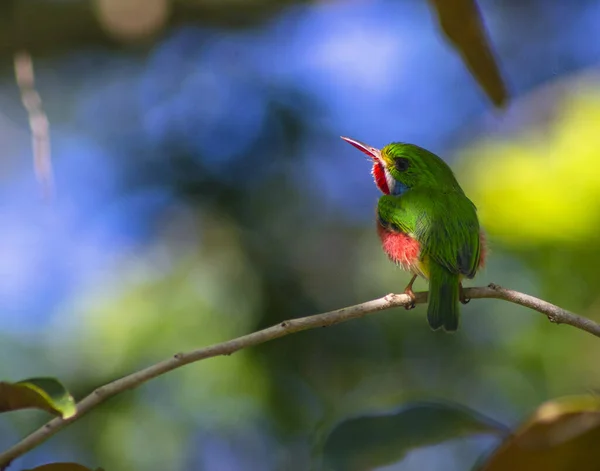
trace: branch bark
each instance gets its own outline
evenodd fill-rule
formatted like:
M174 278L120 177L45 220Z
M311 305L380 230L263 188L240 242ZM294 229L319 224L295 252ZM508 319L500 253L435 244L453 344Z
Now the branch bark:
M185 353L178 353L163 361L119 379L98 388L78 403L76 415L68 419L54 418L6 451L0 454L0 469L4 469L13 460L29 451L109 398L128 390L133 389L156 377L188 364L212 357L231 354L239 350L267 342L296 332L333 325L380 311L410 304L411 300L407 294L389 294L381 298L333 311L306 317L287 320L268 328L221 343ZM485 298L500 299L523 306L544 314L552 322L558 324L567 324L600 338L600 324L532 296L491 284L486 287L465 288L465 295L470 299ZM416 303L427 303L427 292L418 292L416 296Z

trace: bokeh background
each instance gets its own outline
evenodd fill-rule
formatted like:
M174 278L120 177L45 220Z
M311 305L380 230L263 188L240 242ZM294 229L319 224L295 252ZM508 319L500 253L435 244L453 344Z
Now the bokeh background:
M600 321L600 73L600 1L482 0L480 6L513 100L506 113L495 111L456 53L442 36L430 5L422 0L277 1L273 0L157 0L37 1L15 0L3 3L0 55L0 377L9 381L48 374L60 378L78 398L106 382L182 351L232 338L287 319L351 305L402 289L410 277L388 262L378 246L373 213L377 195L365 158L338 138L345 134L378 147L395 140L415 142L445 157L478 208L492 247L488 265L474 283L493 282L541 297ZM543 316L501 301L477 300L464 307L461 330L454 336L429 331L422 306L410 312L399 308L330 328L297 334L223 358L212 359L180 369L109 401L14 464L22 469L61 459L113 471L203 470L232 471L309 470L316 440L335 422L345 417L397 408L408 400L437 398L466 404L508 425L515 425L542 401L559 395L589 391L600 386L600 342L579 330L550 324ZM56 198L44 201L32 167L31 136L13 71L14 48L24 48L33 55L37 88L50 122ZM468 469L497 442L490 438L459 440L413 451L403 461L380 470ZM46 414L28 411L5 414L0 421L0 448L6 448L46 419Z

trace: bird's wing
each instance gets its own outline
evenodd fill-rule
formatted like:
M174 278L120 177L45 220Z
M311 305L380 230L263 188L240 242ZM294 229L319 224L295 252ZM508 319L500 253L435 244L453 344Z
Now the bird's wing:
M409 191L401 196L386 195L380 198L378 206L378 215L381 220L417 239L421 245L421 259L427 256L453 273L460 273L472 279L479 265L480 251L479 225L475 206L464 194L456 192L440 192L422 189Z

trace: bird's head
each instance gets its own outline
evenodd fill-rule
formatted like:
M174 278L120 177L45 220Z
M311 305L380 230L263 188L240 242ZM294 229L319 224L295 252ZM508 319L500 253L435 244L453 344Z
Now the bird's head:
M462 191L448 165L436 155L416 145L404 143L391 143L380 149L375 148L353 139L343 136L341 138L369 156L373 160L372 174L376 184L380 191L385 194L400 195L412 188L429 186L441 189L449 187L455 190Z

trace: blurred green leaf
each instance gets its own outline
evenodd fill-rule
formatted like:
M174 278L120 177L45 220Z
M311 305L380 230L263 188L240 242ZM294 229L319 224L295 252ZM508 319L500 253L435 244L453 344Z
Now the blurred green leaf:
M63 463L51 463L27 470L23 471L92 471L91 469L79 464L70 462ZM103 471L102 468L97 468L96 471Z
M325 442L323 453L325 469L349 471L365 470L399 461L412 449L435 444L452 439L477 434L504 434L508 432L504 426L472 410L455 404L431 402L429 403L415 403L407 405L397 412L391 414L350 419L338 424L333 430Z
M47 464L28 470L23 471L92 471L91 469L79 464L70 462L63 463L51 463ZM95 471L103 471L100 467Z
M597 124L600 119L600 95L597 81L592 84L572 82L567 93L542 127L520 130L519 135L480 139L465 152L465 160L461 178L469 194L481 210L483 225L492 236L508 246L519 248L542 247L546 244L571 248L597 243L597 228L600 223L600 172L595 171L600 155ZM567 178L573 191L560 194L553 188L564 183ZM569 227L569 231L558 231L552 226ZM548 258L548 251L544 249L544 258ZM571 158L565 159L567 153Z
M503 443L498 448L484 464L479 467L480 471L523 471L527 470L562 471L574 470L581 471L600 471L600 396L571 396L543 403L531 419L527 422L512 436Z
M58 380L51 378L32 378L15 383L0 382L0 412L5 412L28 408L35 408L45 410L54 414L62 416L65 419L72 417L76 412L76 406L73 398L62 384Z
M478 7L475 0L429 0L436 10L441 28L449 40L461 55L468 68L492 101L496 107L503 107L508 99L508 94L488 40Z

